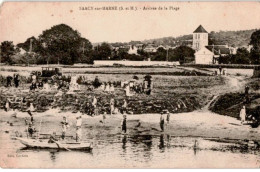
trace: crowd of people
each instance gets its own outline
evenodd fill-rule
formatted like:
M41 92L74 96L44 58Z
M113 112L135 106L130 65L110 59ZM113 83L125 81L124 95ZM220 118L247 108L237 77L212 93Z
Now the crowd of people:
M92 96L90 101L86 101L83 106L84 110L83 115L86 114L90 116L94 116L101 115L103 120L101 122L105 125L107 122L107 115L120 114L122 115L121 129L123 133L127 133L127 115L128 107L127 98L119 101L111 97L109 103L109 112L100 102L101 100L94 96ZM71 81L58 79L54 81L44 81L40 79L35 75L32 75L32 81L30 87L30 91L41 90L49 91L52 89L66 91L80 87L76 84L79 84L77 78L72 79ZM139 79L136 77L129 81L121 82L121 87L124 88L126 97L132 96L135 94L142 94L144 93L148 95L152 93L153 86L152 77L147 75L142 82L138 82ZM34 116L35 108L32 102L28 102L27 102L24 96L21 100L20 104L22 108L20 109L27 109L28 116L30 117L25 119L25 123L27 127L27 132L29 137L33 137L36 132L35 125ZM115 93L115 85L111 82L101 82L97 76L92 83L94 89L102 91L106 93L113 94ZM169 126L170 122L170 112L167 110L162 110L160 118L159 125L162 132ZM79 142L82 140L82 117L78 116L76 119L76 141ZM67 130L70 126L67 117L64 116L61 125L61 138L65 140ZM12 79L15 87L18 88L20 80L18 74L14 74L13 78L12 76L7 76L6 81L7 79L6 87L12 86ZM246 106L243 106L240 112L241 123L245 123L248 118L246 112ZM247 85L245 88L245 103L249 103L249 88ZM12 104L12 100L7 99L4 109L7 111L11 110L10 104ZM221 67L218 71L222 74L226 74ZM54 141L54 134L50 136L50 140ZM74 104L80 104L77 98ZM83 80L85 83L86 78L83 76ZM28 109L28 103L30 104Z

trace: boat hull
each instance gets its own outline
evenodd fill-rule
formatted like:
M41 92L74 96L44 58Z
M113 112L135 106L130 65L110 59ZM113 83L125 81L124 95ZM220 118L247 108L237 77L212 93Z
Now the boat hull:
M46 141L45 141L33 139L21 138L17 138L22 144L29 148L47 149L53 149L70 150L92 150L92 143L76 143L78 142L70 143L48 143L47 139Z

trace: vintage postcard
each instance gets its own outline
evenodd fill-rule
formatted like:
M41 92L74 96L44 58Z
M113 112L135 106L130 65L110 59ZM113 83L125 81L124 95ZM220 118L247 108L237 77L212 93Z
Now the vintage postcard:
M0 168L7 168L260 168L260 14L260 2L255 2L3 2L0 8Z

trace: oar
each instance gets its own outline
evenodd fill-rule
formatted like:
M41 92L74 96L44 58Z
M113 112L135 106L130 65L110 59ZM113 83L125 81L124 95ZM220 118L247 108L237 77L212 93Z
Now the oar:
M60 145L57 141L53 140L57 145L59 149L62 148L63 148L68 151L72 151L71 150L65 147L60 147Z

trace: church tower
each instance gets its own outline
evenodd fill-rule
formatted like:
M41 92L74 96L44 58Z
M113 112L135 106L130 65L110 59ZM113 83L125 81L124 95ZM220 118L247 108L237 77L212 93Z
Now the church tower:
M193 49L195 49L197 51L201 49L203 47L207 46L208 44L208 32L200 25L193 33L193 47L192 45Z

